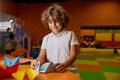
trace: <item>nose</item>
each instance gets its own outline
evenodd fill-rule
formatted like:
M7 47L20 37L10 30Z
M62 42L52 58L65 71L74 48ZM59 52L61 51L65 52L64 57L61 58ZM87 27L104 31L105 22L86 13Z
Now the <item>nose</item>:
M56 22L53 22L53 25L56 26Z

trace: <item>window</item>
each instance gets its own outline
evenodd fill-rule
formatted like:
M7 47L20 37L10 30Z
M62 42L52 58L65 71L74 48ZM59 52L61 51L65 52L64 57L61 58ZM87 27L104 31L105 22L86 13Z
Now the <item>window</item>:
M13 25L16 19L16 17L10 15L2 12L0 12L0 31L7 31L5 30L13 31Z

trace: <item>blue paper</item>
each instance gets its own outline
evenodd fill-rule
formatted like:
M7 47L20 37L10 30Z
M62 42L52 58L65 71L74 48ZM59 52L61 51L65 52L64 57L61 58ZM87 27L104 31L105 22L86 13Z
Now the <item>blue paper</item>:
M54 70L54 68L52 66L55 64L52 62L45 63L41 65L40 66L40 61L38 61L38 65L36 69L36 71L44 73L49 72L53 72Z
M21 57L17 57L11 61L8 57L5 57L5 65L10 67L11 66L12 66L18 63L20 58Z
M36 71L38 71L39 73L40 69L40 61L38 61L38 65L36 69Z

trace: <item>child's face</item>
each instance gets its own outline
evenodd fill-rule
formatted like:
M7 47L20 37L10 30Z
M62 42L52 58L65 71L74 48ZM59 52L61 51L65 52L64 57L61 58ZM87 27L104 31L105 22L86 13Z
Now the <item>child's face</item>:
M48 24L50 29L51 31L52 29L52 31L55 35L59 34L62 30L63 28L61 23L60 20L53 19L50 15Z

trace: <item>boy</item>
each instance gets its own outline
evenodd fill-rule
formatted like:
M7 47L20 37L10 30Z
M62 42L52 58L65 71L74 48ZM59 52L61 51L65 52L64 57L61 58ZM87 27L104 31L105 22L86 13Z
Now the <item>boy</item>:
M14 39L14 34L12 33L10 33L9 36L5 41L5 52L6 54L10 54L12 52L16 50L17 44L17 43Z
M41 16L41 21L42 19L43 24L51 30L51 33L50 33L43 38L43 40L40 53L37 59L33 60L31 64L31 68L35 69L37 66L37 62L39 59L40 63L43 63L45 61L46 57L48 61L52 61L54 64L55 71L60 72L64 72L64 71L72 66L73 66L73 64L76 58L76 54L77 56L75 49L76 49L76 45L79 45L78 41L73 31L66 31L65 29L67 26L69 22L69 17L66 13L65 10L60 6L55 4L51 6L43 12Z

